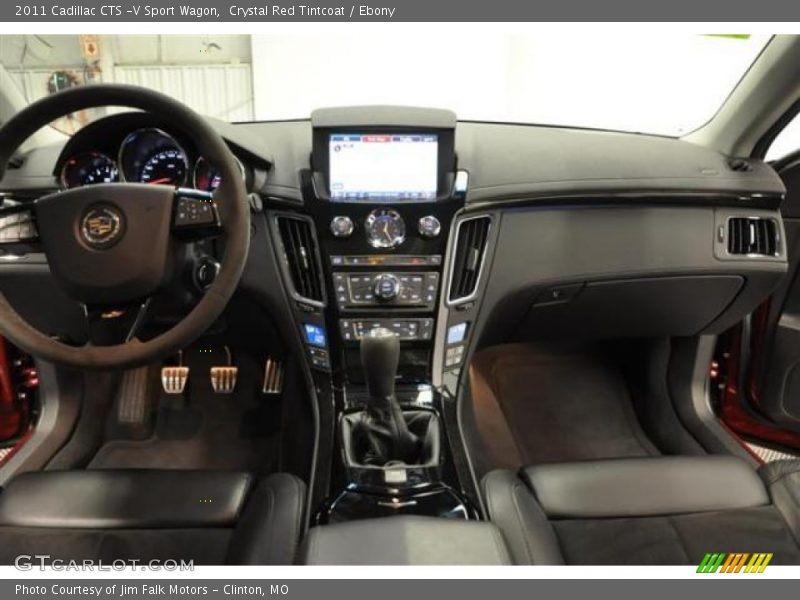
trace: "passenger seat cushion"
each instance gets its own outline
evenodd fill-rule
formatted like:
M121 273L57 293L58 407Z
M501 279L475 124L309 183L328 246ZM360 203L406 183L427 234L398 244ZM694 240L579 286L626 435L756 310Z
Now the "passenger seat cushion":
M483 489L489 517L500 529L512 555L518 564L564 564L558 541L544 513L533 497L523 481L519 479L514 471L498 470L489 473L483 480Z
M521 476L528 485L542 509L549 518L639 517L745 508L767 505L770 499L763 483L754 470L740 458L723 456L687 456L683 457L657 457L602 460L560 464L539 465L523 469Z
M759 473L769 489L773 502L785 519L796 541L800 545L800 460L781 460L764 465Z
M489 517L503 532L515 561L519 564L649 565L698 564L708 552L773 552L773 564L800 564L800 545L787 522L796 524L800 518L800 486L800 463L795 467L774 468L760 474L770 485L771 498L758 474L744 461L731 457L708 456L704 457L654 457L543 465L526 468L517 473L510 471L494 471L484 479L484 493Z
M800 552L779 512L773 505L727 511L640 518L584 519L553 520L552 525L567 564L596 565L675 565L698 564L707 552L769 552L774 554L772 564L800 565Z

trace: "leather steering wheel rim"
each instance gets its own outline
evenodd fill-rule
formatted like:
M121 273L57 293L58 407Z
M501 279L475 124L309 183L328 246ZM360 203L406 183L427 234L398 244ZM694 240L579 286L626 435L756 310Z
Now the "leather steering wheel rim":
M73 346L62 343L41 332L24 320L8 301L4 294L0 293L0 332L13 343L32 355L51 362L84 369L114 369L140 366L175 353L189 344L207 330L222 313L236 289L245 265L249 248L249 205L244 184L237 163L220 135L197 113L183 104L161 93L135 86L111 84L97 84L73 88L48 96L26 107L0 128L0 180L13 152L38 129L65 115L81 110L103 106L124 106L155 114L169 114L170 120L194 142L200 154L215 166L221 174L221 184L214 195L215 199L223 198L217 205L224 242L224 252L217 276L200 300L186 316L169 330L147 341L132 340L125 343L108 346Z

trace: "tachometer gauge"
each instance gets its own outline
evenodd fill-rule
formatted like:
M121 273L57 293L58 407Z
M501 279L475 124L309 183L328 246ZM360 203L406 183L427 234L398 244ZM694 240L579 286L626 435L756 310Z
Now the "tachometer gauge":
M393 248L400 245L405 239L406 232L405 223L400 214L396 211L392 209L376 209L369 214L365 222L365 228L367 235L368 242L374 247L384 249Z
M98 152L84 152L68 159L64 164L61 171L61 182L64 188L71 188L100 183L110 183L118 181L119 175L116 163L110 157Z
M219 186L221 182L221 175L219 170L211 164L203 157L199 157L195 164L193 172L193 180L195 189L211 192L215 191ZM234 157L240 171L243 180L245 180L245 172L244 167L238 158Z
M185 185L188 171L186 154L174 138L161 130L154 128L145 128L130 133L121 144L119 155L119 163L123 178L127 181L175 186Z

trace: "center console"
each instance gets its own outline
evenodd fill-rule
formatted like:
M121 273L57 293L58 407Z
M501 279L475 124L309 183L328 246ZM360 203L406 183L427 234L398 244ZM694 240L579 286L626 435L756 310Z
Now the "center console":
M336 426L334 453L341 459L332 466L329 498L316 515L319 524L399 514L442 516L464 520L475 518L477 513L459 491L438 394L433 384L433 362L438 310L444 285L443 272L451 223L464 204L468 175L457 170L454 148L455 117L450 111L375 109L324 109L312 114L313 136L312 168L305 175L305 207L316 232L325 296L324 321L304 323L304 333L315 368L330 373L335 400Z

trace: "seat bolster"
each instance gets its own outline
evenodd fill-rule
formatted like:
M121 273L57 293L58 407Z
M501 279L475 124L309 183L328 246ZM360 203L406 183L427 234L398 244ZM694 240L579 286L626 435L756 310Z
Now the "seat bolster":
M14 478L0 496L0 526L93 529L231 527L236 523L251 486L251 477L244 473L207 471L121 470L87 470L83 471L52 471L21 474Z
M260 481L248 498L231 540L227 560L228 564L249 565L269 564L274 565L289 565L295 563L300 540L304 532L304 520L306 497L306 485L298 478L288 473L275 473Z
M498 470L488 473L483 480L483 491L489 518L500 528L511 553L515 563L522 565L563 565L564 561L555 534L544 513L515 472L507 470Z
M760 469L759 473L767 485L773 502L785 520L796 541L800 546L800 460L780 460L766 464Z
M765 486L754 469L741 459L727 456L685 456L633 458L532 466L524 469L522 475L548 518L589 518L657 516L745 508L765 505L771 502Z

